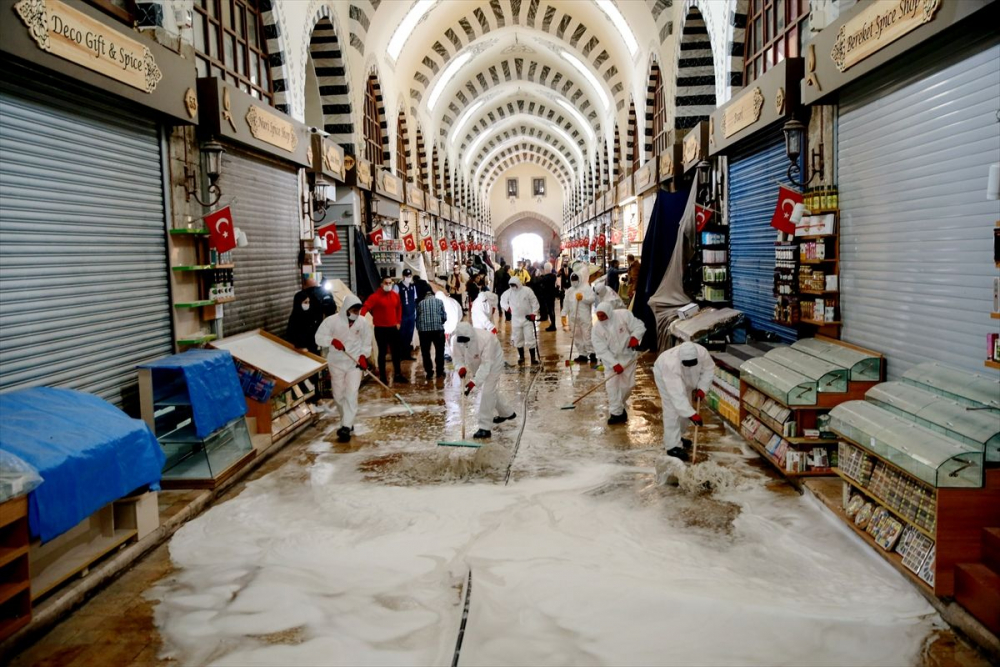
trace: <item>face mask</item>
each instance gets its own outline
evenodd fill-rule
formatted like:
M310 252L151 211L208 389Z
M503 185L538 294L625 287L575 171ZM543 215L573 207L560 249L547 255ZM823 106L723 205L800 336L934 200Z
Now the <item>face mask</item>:
M357 320L358 318L358 314L356 313L348 313L348 317L349 321L353 322Z
M456 341L461 344L466 344L470 342L470 338L462 336L456 337Z
M408 278L404 278L404 285L408 286L412 285L413 281L412 278L406 277Z
M309 301L304 301L301 303L301 307L303 311L307 311L310 309L310 305Z
M693 367L697 365L698 364L698 360L696 359L692 359L694 360L684 360L680 363L686 367Z
M385 292L389 292L392 290L392 286L390 285L383 285L382 288Z

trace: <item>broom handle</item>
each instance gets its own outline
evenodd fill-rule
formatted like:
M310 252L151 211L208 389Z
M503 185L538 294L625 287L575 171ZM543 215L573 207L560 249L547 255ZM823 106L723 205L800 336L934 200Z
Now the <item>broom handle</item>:
M390 393L396 395L391 388L381 381L379 377L374 374L366 368L361 370L373 379L380 385ZM337 350L342 353L349 359L357 366L359 362L344 350Z
M695 428L693 442L693 450L691 460L693 465L697 460L697 450L698 446L699 426L695 423ZM700 396L697 400L697 404L696 409L698 414L700 415L701 405L701 400Z
M605 379L594 386L578 398L573 401L571 405L575 405L584 398L598 389L602 387L614 377L618 374L607 375ZM622 369L624 370L633 365L637 362L638 358L637 356Z
M466 441L466 404L467 398L465 392L460 385L461 401L462 414L461 417L461 437L462 441Z

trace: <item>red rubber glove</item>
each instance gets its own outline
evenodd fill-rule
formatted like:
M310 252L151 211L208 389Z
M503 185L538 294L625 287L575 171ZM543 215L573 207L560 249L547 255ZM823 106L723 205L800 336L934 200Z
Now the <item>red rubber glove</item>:
M699 426L703 426L703 421L700 415L699 414L695 414L689 417L689 418L691 422Z
M704 399L706 395L704 391L698 388L695 392L696 397L699 399Z
M640 345L640 341L636 338L634 336L629 339L628 343L628 347L632 349L636 348Z
M358 357L358 362L357 366L362 370L368 370L368 363L366 357L362 355Z
M496 328L493 328L491 331L492 334L496 335L498 332Z
M461 367L458 371L459 377L464 379L467 373L467 369L465 367Z
M613 367L614 372L618 374L619 374L623 373L624 369L622 365L620 364L615 364Z
M345 350L344 344L339 340L337 339L333 339L331 344L334 348L338 350L343 351Z
M471 381L466 384L466 389L465 394L468 396L475 386L475 382Z
M530 314L526 316L526 320L534 322L536 318L536 315L534 314Z

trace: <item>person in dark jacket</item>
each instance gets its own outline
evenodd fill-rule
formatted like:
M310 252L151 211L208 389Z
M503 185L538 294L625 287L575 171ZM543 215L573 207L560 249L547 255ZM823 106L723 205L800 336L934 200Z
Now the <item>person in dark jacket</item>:
M541 316L542 320L549 319L550 325L545 331L556 331L555 301L557 294L557 277L554 272L552 264L547 262L537 276L538 289L537 294L541 308Z
M611 261L607 274L606 285L616 292L619 292L620 286L620 275L628 273L628 269L621 269L619 260L616 259Z
M503 294L509 287L509 282L511 277L510 268L502 258L500 260L500 267L496 271L494 278L494 291L497 293L498 303ZM510 315L505 313L506 321L510 321Z
M413 361L412 350L412 342L415 326L418 296L416 287L413 278L412 270L407 268L402 271L403 279L396 286L396 290L400 297L402 309L402 316L400 330L400 346L404 354L402 361Z
M316 279L310 279L303 281L303 289L294 295L292 310L288 322L285 339L298 349L304 349L316 354L320 353L315 341L315 334L323 320L327 317L336 313L336 307L333 295L318 285Z
M572 287L571 281L572 271L570 266L570 262L568 258L564 258L562 262L558 276L559 295L560 305L560 312L564 312L564 304L566 292ZM568 316L562 315L562 325L564 330L568 330Z

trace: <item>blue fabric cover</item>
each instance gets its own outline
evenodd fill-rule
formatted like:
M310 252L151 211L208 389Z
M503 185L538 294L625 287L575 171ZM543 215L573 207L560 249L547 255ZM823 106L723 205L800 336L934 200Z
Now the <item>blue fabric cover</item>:
M171 355L140 366L153 369L154 376L161 371L173 371L182 373L187 386L196 434L200 438L205 438L234 419L244 415L247 409L242 389L231 354L227 350L193 349L180 354Z
M42 387L20 390L0 395L0 449L13 453L35 468L44 480L29 496L29 524L31 535L47 542L68 530L105 505L145 485L158 485L165 457L155 436L143 421L132 418L97 396L77 391Z

